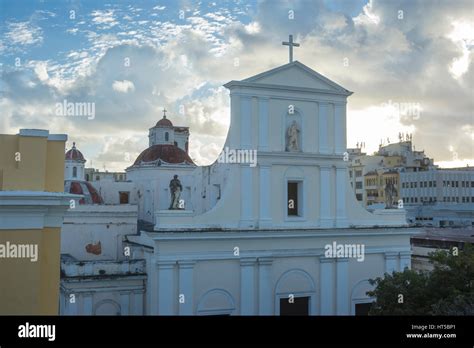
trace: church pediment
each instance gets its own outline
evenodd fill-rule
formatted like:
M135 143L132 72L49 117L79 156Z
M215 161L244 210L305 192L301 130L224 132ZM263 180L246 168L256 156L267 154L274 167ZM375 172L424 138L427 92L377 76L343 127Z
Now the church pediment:
M322 91L326 91L330 93L349 95L353 93L301 63L295 60L294 62L281 66L240 81L243 84L269 86L280 86L311 89ZM231 86L232 82L227 85Z

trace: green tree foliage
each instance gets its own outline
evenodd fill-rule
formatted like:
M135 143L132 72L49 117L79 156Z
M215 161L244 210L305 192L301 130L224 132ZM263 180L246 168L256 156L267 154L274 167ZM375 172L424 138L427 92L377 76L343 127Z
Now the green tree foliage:
M370 279L371 284L376 286L374 290L366 293L370 296L376 298L368 315L474 315L474 247L466 243L463 250L453 249L449 251L441 250L430 254L430 261L435 268L430 272L418 272L406 269L402 272L386 273L383 278Z

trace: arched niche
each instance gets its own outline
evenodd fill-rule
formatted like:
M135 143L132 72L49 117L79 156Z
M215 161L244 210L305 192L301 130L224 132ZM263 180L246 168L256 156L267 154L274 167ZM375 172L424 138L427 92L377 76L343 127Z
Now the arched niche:
M356 314L356 304L370 303L375 301L375 298L369 297L366 293L367 291L371 291L375 288L370 283L368 279L364 279L355 284L351 292L351 314L354 315Z
M121 308L120 304L113 300L109 299L105 299L100 301L95 304L93 314L96 315L121 315Z
M283 141L284 147L283 151L290 152L302 152L303 150L304 129L303 128L303 116L301 110L293 104L289 104L287 110L285 110L283 117ZM294 123L297 131L292 133L296 134L297 140L297 150L292 149L289 139L289 131Z
M299 297L309 297L309 315L315 315L317 306L316 289L315 283L311 276L306 271L299 269L292 269L281 275L275 286L275 314L280 316L280 299L289 299L291 295L296 298Z
M235 306L235 302L231 294L227 291L223 289L211 289L204 294L200 299L198 303L197 310L197 315L230 315L234 314L236 308Z

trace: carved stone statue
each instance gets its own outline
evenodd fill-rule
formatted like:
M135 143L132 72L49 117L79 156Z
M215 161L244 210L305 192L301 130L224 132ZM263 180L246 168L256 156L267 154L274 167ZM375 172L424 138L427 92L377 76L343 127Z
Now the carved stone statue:
M171 201L169 209L172 210L182 209L179 205L181 192L182 190L182 186L180 180L178 179L178 175L174 175L174 178L171 180L169 185L171 197Z
M390 182L386 184L385 189L385 209L391 209L393 208L394 200L397 196L398 194L397 189L396 189L394 184Z
M299 151L299 147L298 143L299 133L300 131L297 124L295 120L294 119L292 123L290 126L287 131L287 151Z

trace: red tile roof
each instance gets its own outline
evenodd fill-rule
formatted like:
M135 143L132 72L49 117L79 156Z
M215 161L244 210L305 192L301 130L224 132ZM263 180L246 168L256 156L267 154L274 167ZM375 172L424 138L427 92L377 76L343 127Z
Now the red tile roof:
M159 145L154 145L143 151L137 158L134 163L134 165L138 165L144 162L153 162L159 160L168 163L173 164L177 164L184 163L194 165L193 161L185 151L178 147L174 145L166 144L157 144Z

